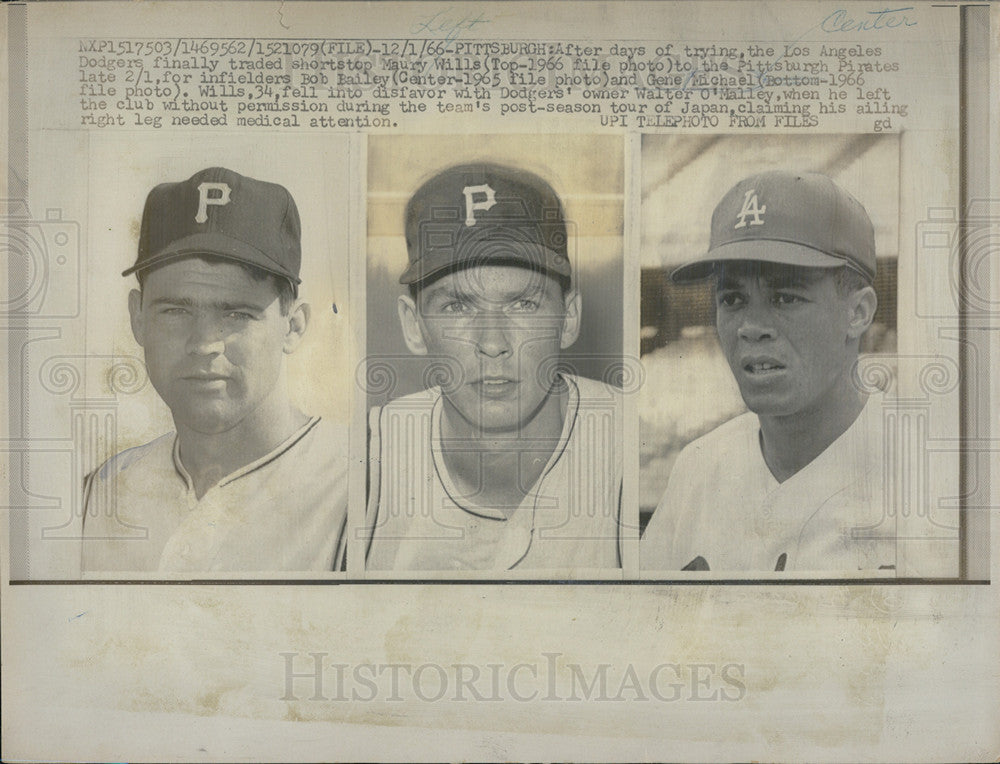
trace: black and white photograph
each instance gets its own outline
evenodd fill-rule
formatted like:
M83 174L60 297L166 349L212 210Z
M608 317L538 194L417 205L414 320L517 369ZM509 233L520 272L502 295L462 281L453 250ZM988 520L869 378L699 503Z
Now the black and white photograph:
M13 0L0 7L3 185L0 225L0 344L7 374L0 441L0 758L4 761L661 761L902 762L997 761L1000 709L998 404L1000 301L996 140L998 7L989 4L642 0L537 2L153 0Z
M623 516L622 383L627 374L622 353L624 143L615 137L470 135L384 138L368 142L368 283L367 287L368 483L365 566L369 576L404 570L414 576L445 572L500 576L512 570L533 571L542 578L601 576L622 569L624 544L634 546L633 523Z

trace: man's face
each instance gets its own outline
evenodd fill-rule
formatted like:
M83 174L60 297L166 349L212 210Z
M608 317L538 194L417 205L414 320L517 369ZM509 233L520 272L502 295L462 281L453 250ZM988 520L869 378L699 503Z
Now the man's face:
M721 346L749 409L762 416L786 416L819 409L835 385L844 383L857 356L857 340L870 321L874 302L868 315L859 317L857 308L858 294L840 295L834 270L737 261L726 265L716 284L717 330Z
M564 297L556 279L522 267L504 265L475 266L445 275L420 290L417 304L407 296L400 298L400 316L408 346L413 352L442 358L450 367L454 383L443 385L446 405L479 432L518 433L536 415L546 401L551 387L551 373L562 350L575 342L579 327L579 298L573 291Z
M145 277L142 294L135 290L130 294L129 305L134 336L144 349L147 368L153 386L170 409L177 426L209 435L224 432L242 423L251 424L286 402L280 383L284 353L292 351L304 327L299 305L283 317L275 288L270 280L258 281L237 264L188 258L156 268Z

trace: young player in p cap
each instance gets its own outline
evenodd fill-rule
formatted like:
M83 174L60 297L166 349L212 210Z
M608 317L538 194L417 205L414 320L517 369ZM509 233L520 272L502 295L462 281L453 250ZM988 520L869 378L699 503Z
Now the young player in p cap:
M713 212L710 247L706 255L670 274L679 283L714 277L718 339L749 411L688 445L676 460L665 491L640 544L640 564L646 570L791 571L850 571L894 568L894 541L883 500L882 437L882 396L866 396L853 381L861 337L872 322L877 302L873 284L876 262L873 226L864 207L826 176L815 173L768 172L745 179L728 192Z
M368 570L505 570L514 568L570 571L620 567L619 536L621 457L617 434L621 424L619 396L603 383L556 371L560 353L578 338L582 302L573 284L562 205L552 187L536 175L507 166L474 164L448 168L422 185L408 202L405 226L410 265L399 280L410 290L399 298L398 313L408 350L445 364L447 378L439 385L371 410L369 519L372 532L367 560Z
M148 194L143 215L137 261L123 275L136 273L140 287L128 295L132 332L144 351L149 379L170 410L177 431L116 455L86 479L82 568L85 572L144 571L253 571L332 570L336 564L347 510L346 434L342 429L299 412L288 399L284 356L296 350L309 322L309 306L296 298L301 258L299 216L292 197L282 186L245 177L224 168L209 168L182 182L161 184Z

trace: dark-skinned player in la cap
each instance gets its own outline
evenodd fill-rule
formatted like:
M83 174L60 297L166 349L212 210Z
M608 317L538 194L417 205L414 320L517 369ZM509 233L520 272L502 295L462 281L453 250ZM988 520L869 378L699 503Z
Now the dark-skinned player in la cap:
M678 268L670 276L680 284L710 278L714 284L718 340L749 411L688 445L675 461L666 490L640 542L640 564L644 570L851 572L894 568L896 560L892 526L887 526L883 495L883 396L866 394L855 380L861 338L874 319L877 301L873 283L876 266L874 227L864 207L830 178L819 173L774 171L743 179L724 196L712 215L710 248L703 256Z
M560 354L578 339L582 303L574 283L562 203L553 188L538 175L513 167L482 163L451 167L434 175L414 192L407 205L404 226L410 264L399 279L409 290L398 299L399 320L407 347L415 355L428 357L448 370L439 384L370 411L369 570L505 571L510 569L558 571L571 577L581 570L620 568L619 533L621 457L614 432L620 425L620 402L604 383L557 371Z
M147 195L136 261L123 275L135 274L140 284L128 295L132 332L144 352L150 382L170 410L176 431L115 455L86 479L82 565L87 576L126 571L199 572L330 570L338 566L347 506L347 438L344 428L302 413L289 400L284 358L298 347L309 323L309 305L297 298L301 258L299 214L286 188L216 167L203 170L184 181L158 185Z

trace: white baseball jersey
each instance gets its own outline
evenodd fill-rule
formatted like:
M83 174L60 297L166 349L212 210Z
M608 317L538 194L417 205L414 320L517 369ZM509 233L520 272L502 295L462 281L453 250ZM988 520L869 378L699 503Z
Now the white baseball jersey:
M313 418L273 451L223 478L198 499L189 475L180 462L175 433L167 434L145 445L118 454L89 476L86 487L82 566L85 573L139 571L188 572L240 571L328 571L334 569L347 516L347 429Z
M890 569L896 566L894 513L887 511L888 503L884 497L882 396L872 396L854 423L820 455L794 475L779 484L767 467L761 449L758 417L752 413L742 414L687 446L676 459L666 491L650 521L640 544L640 564L644 570L776 571L848 571Z
M539 479L510 516L494 508L471 505L455 498L461 496L449 475L441 451L441 393L438 387L401 398L370 412L371 439L369 453L371 480L369 515L373 530L367 561L368 570L465 570L550 569L571 570L620 568L619 523L622 470L620 438L621 416L620 394L603 384L592 380L564 375L569 394L562 434Z

